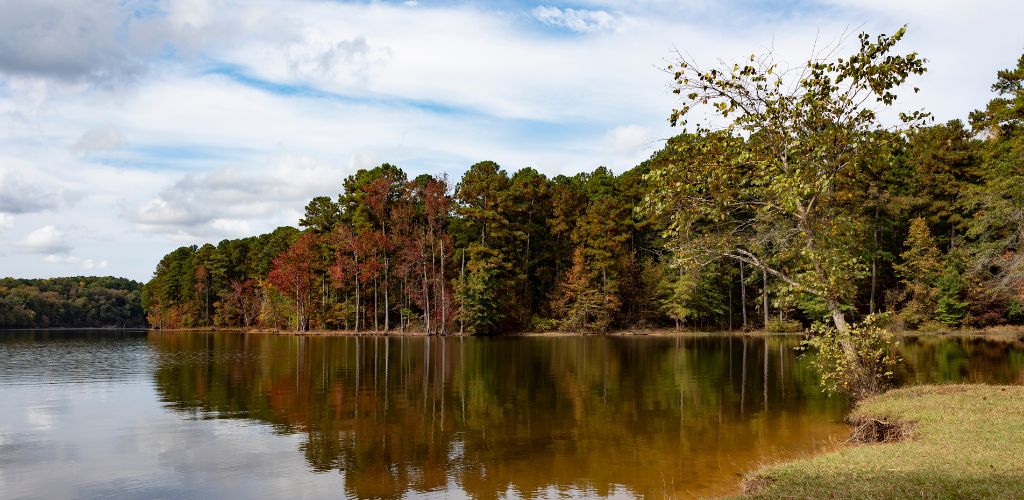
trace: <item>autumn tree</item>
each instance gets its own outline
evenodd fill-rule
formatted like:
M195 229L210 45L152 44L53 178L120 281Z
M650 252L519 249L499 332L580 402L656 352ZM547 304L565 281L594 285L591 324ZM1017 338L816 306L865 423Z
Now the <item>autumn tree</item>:
M331 232L331 245L335 252L335 259L329 270L333 285L338 290L348 289L348 284L352 285L353 306L352 307L354 332L359 334L361 324L360 320L362 308L361 297L362 285L364 281L361 276L361 262L365 252L362 242L347 225L339 225Z
M614 320L614 314L619 304L618 297L614 290L600 284L601 269L588 262L583 248L579 247L574 253L571 267L561 285L554 304L554 309L561 314L563 327L571 331L606 331Z
M630 208L618 198L613 174L601 167L591 175L584 177L584 186L588 187L587 194L589 199L586 210L578 220L572 234L572 240L575 246L572 268L565 278L566 284L562 287L561 294L582 293L585 289L596 291L600 299L600 315L586 314L585 318L593 318L596 326L592 329L605 330L618 319L622 300L622 290L631 259L625 245L630 235ZM571 303L578 299L569 296L562 299ZM578 252L584 257L581 264L574 254Z
M392 286L391 273L397 245L391 225L394 220L392 213L399 204L406 202L405 198L407 179L405 172L393 165L386 163L372 169L361 169L343 181L344 192L338 197L341 210L340 223L351 228L353 236L358 239L366 254L361 260L360 269L365 284L372 285L374 331L379 330L381 318L385 332L390 330Z
M404 296L408 302L418 305L423 313L424 328L426 333L447 334L454 319L452 308L455 299L449 274L453 273L451 262L454 251L454 242L448 231L453 208L446 179L423 175L417 178L409 186L410 203L401 211L396 211L394 225L398 228L397 237L402 242L399 260L403 283Z
M304 234L285 252L273 260L273 268L268 275L269 282L282 293L291 297L294 302L296 323L295 327L298 332L308 330L308 311L310 296L316 276L313 264L316 258L315 237L311 234Z

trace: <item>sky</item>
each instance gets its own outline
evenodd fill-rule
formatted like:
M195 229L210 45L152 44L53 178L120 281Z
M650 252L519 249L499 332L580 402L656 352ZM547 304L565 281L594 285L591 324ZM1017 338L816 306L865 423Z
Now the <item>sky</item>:
M494 160L511 172L529 165L548 175L572 174L605 165L618 174L647 158L677 132L666 121L675 103L664 68L680 53L708 67L770 50L782 65L803 63L817 46L839 45L849 53L857 32L890 33L908 24L901 51L917 51L928 60L929 73L912 82L922 90L899 101L901 109L927 109L939 122L966 116L989 101L996 70L1014 66L1024 49L1024 1L863 0L601 0L460 2L419 0L366 2L275 0L0 0L0 276L33 277L112 275L147 281L160 257L177 247L260 234L282 225L296 225L307 201L316 195L338 195L343 177L388 161L410 174L447 174L453 183L476 161Z

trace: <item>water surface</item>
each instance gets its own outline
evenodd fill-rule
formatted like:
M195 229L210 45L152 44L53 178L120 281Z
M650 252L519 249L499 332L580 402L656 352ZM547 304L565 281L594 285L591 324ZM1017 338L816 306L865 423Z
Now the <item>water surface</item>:
M178 498L375 497L548 497L557 496L682 497L736 493L739 475L762 462L809 454L833 447L849 434L841 419L849 407L844 399L823 397L805 359L794 352L798 337L703 336L699 337L317 338L219 333L0 332L0 498L38 497L55 498L162 497ZM973 338L905 338L900 379L908 384L947 381L1017 383L1024 381L1024 349L1011 343Z

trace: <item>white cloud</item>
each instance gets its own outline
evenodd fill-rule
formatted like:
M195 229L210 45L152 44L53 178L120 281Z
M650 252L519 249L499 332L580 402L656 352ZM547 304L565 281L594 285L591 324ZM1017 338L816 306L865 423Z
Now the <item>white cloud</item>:
M28 179L21 172L0 168L0 213L17 214L29 213L52 209L58 205L59 199L56 190L49 190L42 186L46 181L38 176ZM35 172L33 168L30 172Z
M303 39L288 45L282 51L282 55L286 60L294 76L299 79L335 86L347 86L365 83L374 67L384 63L388 55L388 49L372 47L364 36L357 36L351 39L336 40L316 30L308 30Z
M31 232L22 240L17 245L21 250L32 253L54 255L70 253L71 248L65 240L63 232L54 226L47 225L36 229Z
M1014 65L1024 43L1016 21L1024 15L1024 4L1014 2L944 3L823 0L784 9L746 2L693 2L594 0L547 6L504 4L501 9L463 3L407 5L397 2L179 0L139 3L135 0L52 0L0 2L0 240L13 251L0 260L0 275L46 275L60 272L33 253L18 251L36 227L71 228L61 241L70 251L46 258L79 267L109 259L109 272L144 280L171 247L263 232L283 224L295 224L310 196L338 193L344 175L387 161L415 174L447 172L454 182L472 162L491 158L511 171L530 164L547 174L574 173L604 164L620 172L646 158L672 131L665 119L675 103L662 70L675 46L703 64L734 60L771 47L780 60L800 63L817 36L828 41L849 28L890 33L905 22L911 25L902 50L916 50L929 60L929 72L920 82L921 94L907 96L907 107L927 107L941 122L985 105L996 70Z
M220 234L229 235L236 237L242 237L252 235L252 226L249 220L241 219L225 219L219 218L211 221L210 226Z
M297 157L278 158L270 168L251 170L232 168L222 168L201 176L186 175L131 212L129 216L140 231L167 235L180 240L208 238L236 237L250 235L254 229L252 221L261 220L260 229L272 229L274 224L295 224L297 220L280 220L279 216L288 209L301 209L309 199L317 195L332 195L339 191L344 174L342 169L309 158Z
M82 268L86 270L100 270L104 269L108 267L108 261L106 260L95 261L92 259L85 259L82 263Z
M588 33L606 30L611 28L615 20L614 16L603 10L587 10L546 6L537 6L532 11L535 18L545 24L567 29L579 33Z
M111 0L85 1L74 1L35 0L31 2L0 2L0 73L53 77L69 81L85 78L103 78L115 74L131 74L138 70L138 61L130 56L128 47L118 42L114 34L126 16L127 7Z
M42 261L51 264L59 264L67 266L75 266L86 271L99 271L109 268L109 261L105 259L82 258L76 255L64 254L50 254L43 257Z
M256 5L241 9L231 1L211 0L171 0L160 2L141 0L34 0L30 2L0 2L0 74L57 80L66 83L92 82L104 86L119 86L143 77L170 51L185 59L200 56L208 48L215 45L225 46L254 39L276 39L284 32L279 8L267 8Z
M84 132L71 147L73 150L81 152L96 152L113 150L119 147L123 143L123 138L117 129L108 126L92 128Z
M632 153L640 149L646 149L650 150L658 145L653 139L652 131L646 127L634 124L617 127L608 131L605 135L604 140L608 150L620 153Z

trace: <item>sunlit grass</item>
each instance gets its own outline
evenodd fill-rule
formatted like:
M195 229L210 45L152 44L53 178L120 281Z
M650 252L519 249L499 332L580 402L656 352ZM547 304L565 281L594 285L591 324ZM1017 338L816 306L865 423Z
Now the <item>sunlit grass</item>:
M1024 497L1024 386L957 385L904 387L872 398L858 405L851 416L851 421L877 420L911 425L909 438L898 442L854 445L821 456L765 466L749 475L744 485L755 490L749 495L756 498L1020 498Z

